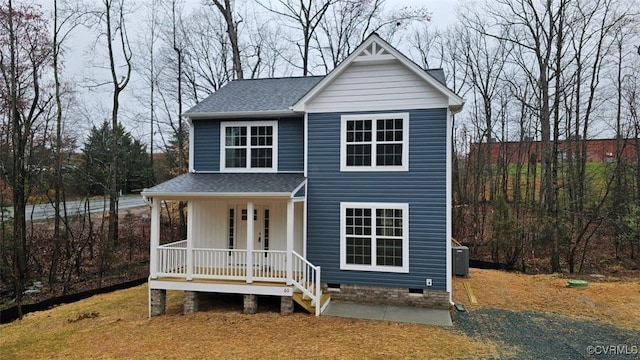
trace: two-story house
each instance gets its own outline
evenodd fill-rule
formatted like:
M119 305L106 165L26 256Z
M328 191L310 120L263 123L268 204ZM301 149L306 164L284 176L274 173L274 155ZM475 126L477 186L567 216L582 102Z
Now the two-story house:
M281 296L281 313L293 312L293 300L319 316L331 297L337 300L437 307L448 307L451 300L451 141L451 117L463 107L463 100L445 86L442 70L424 70L374 33L327 76L234 80L185 113L190 125L189 172L142 192L151 206L151 231L149 293L150 315L164 313L166 290L185 290L185 313L196 311L199 292L244 294L244 309L248 314L256 311L258 295ZM184 201L188 203L187 238L174 243L160 244L160 214L162 201Z

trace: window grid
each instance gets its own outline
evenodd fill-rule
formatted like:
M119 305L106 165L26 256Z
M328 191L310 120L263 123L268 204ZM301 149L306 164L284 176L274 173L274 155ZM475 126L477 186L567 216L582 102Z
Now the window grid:
M269 125L261 124L235 124L231 123L222 125L224 129L223 136L224 136L223 143L224 145L221 169L248 170L252 169L275 170L276 158L276 146L277 140L276 136L277 124L270 122Z
M379 266L386 267L402 268L404 264L406 241L404 230L404 217L408 215L403 208L393 207L363 207L349 206L344 208L344 257L345 265L368 266L375 267ZM375 225L375 231L371 230Z
M402 210L398 209L376 209L376 264L386 266L402 266L402 247L403 225L403 217Z
M347 263L351 264L364 265L371 265L371 238L348 237L346 244Z
M407 135L408 125L408 113L395 114L349 115L343 116L343 141L341 170L345 171L370 170L408 170L408 139Z
M349 120L347 123L347 132L346 136L347 146L347 166L371 166L372 154L372 120Z

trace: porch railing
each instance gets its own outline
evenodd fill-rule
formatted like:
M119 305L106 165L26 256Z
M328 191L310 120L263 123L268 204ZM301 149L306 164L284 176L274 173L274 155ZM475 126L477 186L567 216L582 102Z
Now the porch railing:
M297 252L293 251L293 285L303 293L303 297L307 297L311 299L311 305L315 307L315 314L316 316L320 315L322 303L321 305L322 294L320 281L321 273L321 269L319 266L315 266L300 255Z
M253 250L253 263L254 267L253 278L258 281L267 281L286 282L287 275L286 268L286 251L266 250Z
M246 250L230 249L217 249L193 248L193 259L194 265L193 274L194 278L228 279L229 280L244 280L246 277Z
M247 267L247 251L243 249L226 249L192 248L193 257L192 274L193 278L231 280L244 280L248 278ZM252 254L253 266L251 270L251 278L256 281L275 282L287 282L286 251L274 250L253 250ZM187 277L187 253L186 240L184 240L157 247L158 261L157 275L168 277Z
M182 277L186 276L187 253L186 244L186 240L175 242L159 246L157 250L158 256L158 276L173 277Z

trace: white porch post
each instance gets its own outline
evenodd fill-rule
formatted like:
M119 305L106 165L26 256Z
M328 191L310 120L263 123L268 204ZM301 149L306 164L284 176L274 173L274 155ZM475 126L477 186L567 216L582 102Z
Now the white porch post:
M253 254L255 237L254 232L254 204L250 200L247 204L247 232L246 261L246 283L253 283Z
M160 238L160 200L152 197L151 207L150 240L150 277L155 280L158 276L158 250Z
M286 222L287 226L286 237L286 284L291 286L293 275L293 256L292 254L294 242L294 204L293 199L290 199L287 204L287 217Z
M193 278L193 258L194 228L194 224L193 219L194 215L193 206L193 202L189 201L187 204L187 224L186 259L186 267L187 265L186 274L186 280L190 282Z

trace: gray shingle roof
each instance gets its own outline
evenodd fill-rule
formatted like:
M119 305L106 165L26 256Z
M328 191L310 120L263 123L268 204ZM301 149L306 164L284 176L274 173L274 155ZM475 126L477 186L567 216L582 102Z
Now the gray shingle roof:
M189 116L207 114L242 112L288 111L289 107L293 105L320 81L324 76L303 77L233 80L190 109L184 115Z
M263 193L268 194L290 194L304 182L305 178L303 174L289 173L211 173L204 174L199 173L187 173L150 188L143 191L143 195L153 197L154 195L177 196L188 194L214 195L234 195L238 196Z
M446 86L446 80L444 70L440 68L441 69L426 69L426 72L436 79L438 81L444 85Z

